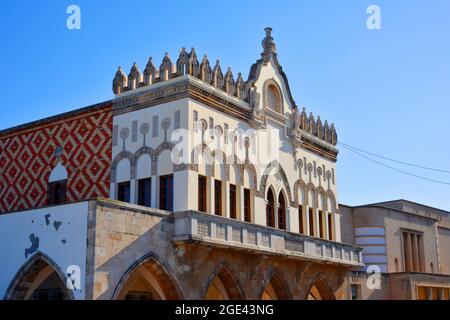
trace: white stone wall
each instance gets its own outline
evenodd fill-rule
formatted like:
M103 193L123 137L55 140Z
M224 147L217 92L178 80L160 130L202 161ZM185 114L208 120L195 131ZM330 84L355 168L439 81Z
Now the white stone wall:
M78 299L84 299L85 295L84 288L85 288L86 250L88 201L70 204L31 210L3 215L0 215L0 252L1 256L0 291L0 298L4 297L9 286L18 272L35 254L42 253L51 259L57 266L61 274L65 275L68 267L74 265L79 267L81 279L81 289L73 291L74 297Z

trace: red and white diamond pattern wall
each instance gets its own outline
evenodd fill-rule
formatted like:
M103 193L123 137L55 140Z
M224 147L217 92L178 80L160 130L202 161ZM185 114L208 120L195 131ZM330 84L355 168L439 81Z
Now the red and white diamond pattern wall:
M39 207L45 205L47 200L47 186L50 173L56 165L58 160L55 156L55 148L60 146L64 149L60 160L68 171L67 200L69 202L98 197L109 197L109 181L112 145L112 113L111 106L104 106L100 108L92 108L82 113L69 115L51 122L47 122L6 134L0 137L0 212L6 212Z

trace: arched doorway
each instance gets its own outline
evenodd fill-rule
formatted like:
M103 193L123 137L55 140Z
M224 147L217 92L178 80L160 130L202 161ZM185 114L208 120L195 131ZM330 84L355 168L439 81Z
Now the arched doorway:
M286 230L286 205L285 198L282 192L280 192L279 197L278 219L278 228L284 230Z
M113 297L118 300L175 300L182 299L178 289L169 273L166 270L154 257L150 257L141 262L136 264L123 276Z
M28 261L19 271L10 285L5 296L5 299L10 300L70 300L74 298L72 292L67 289L66 280L55 263L48 257L42 253L38 253Z
M261 300L288 300L290 299L290 295L285 283L282 279L279 274L275 273L271 278L269 282L266 285L263 291L261 296Z
M335 297L332 289L322 277L318 277L315 281L310 288L307 295L307 300L335 300Z
M266 218L267 226L275 228L275 198L271 188L269 188L267 195L266 215Z
M221 267L212 280L209 285L207 291L205 295L205 300L242 300L243 296L241 291L235 279L229 270L225 267Z

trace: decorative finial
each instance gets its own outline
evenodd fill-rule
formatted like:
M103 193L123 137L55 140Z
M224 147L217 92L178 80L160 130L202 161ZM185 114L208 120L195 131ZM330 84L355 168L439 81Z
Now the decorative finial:
M273 28L267 27L263 30L265 30L266 35L264 39L262 41L262 46L264 50L262 54L262 55L264 62L266 62L270 60L271 55L275 54L276 56L276 47L274 42L272 41L274 40L271 34Z

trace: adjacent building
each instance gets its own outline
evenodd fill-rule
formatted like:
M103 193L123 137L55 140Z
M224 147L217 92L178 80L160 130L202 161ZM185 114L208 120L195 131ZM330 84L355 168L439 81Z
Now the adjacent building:
M369 290L366 284L368 273L354 272L349 277L354 297L362 299L410 299L433 300L449 300L450 289L450 212L404 200L398 200L352 207L340 205L342 232L342 238L344 242L353 243L363 248L362 259L366 267L381 271L383 275L380 279L382 288L375 290Z

